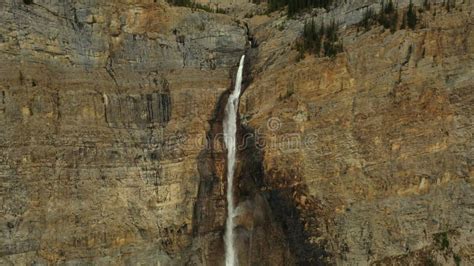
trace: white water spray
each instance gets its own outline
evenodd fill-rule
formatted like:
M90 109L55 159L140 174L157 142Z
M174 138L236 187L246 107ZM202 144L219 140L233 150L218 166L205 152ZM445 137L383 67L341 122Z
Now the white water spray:
M233 183L235 168L236 150L237 116L241 86L244 61L245 55L242 55L236 77L234 90L229 96L225 109L224 121L223 122L224 140L227 151L227 192L226 196L227 202L227 214L225 237L225 256L226 266L232 266L237 265L237 260L234 243L234 235L233 231L234 225L234 207L235 209L233 198Z

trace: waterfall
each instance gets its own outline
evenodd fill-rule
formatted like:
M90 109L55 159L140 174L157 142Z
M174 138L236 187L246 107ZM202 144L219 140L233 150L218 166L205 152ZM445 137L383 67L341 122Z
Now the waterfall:
M237 118L238 107L241 88L242 77L245 55L242 55L236 77L234 90L229 96L225 109L225 114L223 124L224 138L225 146L227 149L227 191L226 195L227 203L227 215L225 237L224 239L225 243L225 256L226 266L232 266L237 265L237 261L234 243L234 235L233 231L234 225L234 207L235 209L233 198L233 182L235 169L236 149Z

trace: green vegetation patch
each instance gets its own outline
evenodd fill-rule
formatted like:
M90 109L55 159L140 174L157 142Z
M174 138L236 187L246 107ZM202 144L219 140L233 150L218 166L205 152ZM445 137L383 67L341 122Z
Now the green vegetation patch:
M338 30L338 26L333 19L329 25L325 26L324 22L320 25L316 25L313 18L309 21L305 22L303 32L301 39L297 40L297 48L299 52L301 57L307 52L315 55L319 57L335 57L339 53L343 51L343 46L342 41L339 37Z
M288 5L288 16L292 16L304 10L311 8L323 8L328 9L336 1L332 0L269 0L268 7L270 12L280 9Z

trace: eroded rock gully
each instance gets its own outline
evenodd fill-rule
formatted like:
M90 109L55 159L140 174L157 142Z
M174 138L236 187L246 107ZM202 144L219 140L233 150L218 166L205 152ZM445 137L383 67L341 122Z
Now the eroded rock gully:
M473 106L474 39L471 1L458 1L449 12L437 1L419 16L421 25L414 30L399 30L392 33L375 24L369 31L358 31L354 24L362 18L364 7L379 7L379 1L347 1L328 12L318 10L317 22L334 17L340 22L345 51L332 59L307 56L300 61L293 45L301 31L304 18L286 19L281 12L244 18L248 12L255 14L263 7L241 2L230 16L171 6L161 1L116 1L106 4L100 1L6 1L0 3L0 179L0 264L5 265L90 265L222 265L224 258L225 172L221 133L223 109L241 54L249 54L240 111L239 142L248 144L240 150L236 178L236 196L239 208L237 238L240 261L250 265L430 265L473 264ZM397 7L402 11L410 2L402 0ZM423 1L413 1L419 8Z
M238 150L238 159L235 177L236 219L236 247L239 264L244 265L294 265L296 261L290 250L294 246L304 246L303 242L294 242L290 244L287 236L291 236L294 232L302 229L301 227L295 230L293 226L297 224L297 220L293 224L289 224L290 218L297 219L297 214L295 208L287 203L280 193L272 190L266 193L263 176L263 150L258 141L257 133L252 128L243 126L238 118L237 138ZM211 129L207 133L208 146L199 155L200 185L195 210L195 235L200 247L208 251L206 258L211 260L198 262L213 265L223 264L224 245L223 238L225 220L227 216L225 206L225 160L225 156L222 131L222 126L225 107L230 90L223 94L217 104L213 118L210 122ZM251 49L247 54L247 60L243 84L243 93L251 80L251 65L256 51ZM304 241L302 237L295 236L299 240Z

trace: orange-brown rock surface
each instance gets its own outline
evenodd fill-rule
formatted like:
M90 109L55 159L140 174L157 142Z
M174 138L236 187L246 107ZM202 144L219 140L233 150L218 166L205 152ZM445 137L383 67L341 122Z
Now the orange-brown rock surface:
M424 265L433 264L454 265L460 261L461 265L471 265L474 259L473 216L474 191L472 186L474 172L473 168L474 60L473 4L465 3L448 12L442 5L434 5L430 11L421 14L416 30L403 29L392 33L381 26L373 26L367 33L348 23L341 31L345 50L333 59L308 56L299 61L297 51L292 48L298 21L264 17L255 17L250 20L251 29L260 45L253 69L253 80L241 100L242 104L241 112L246 124L257 130L265 141L263 160L265 189L291 200L297 211L299 222L307 234L306 243L313 248L322 247L329 253L331 263L353 265L379 264L386 265ZM299 239L294 239L293 252L303 262L314 256L302 245L298 246ZM277 208L282 204L269 202L282 217L283 224L295 225L293 213ZM295 233L289 227L290 240Z
M207 122L213 114L216 101L222 92L230 87L232 67L237 63L247 42L246 29L228 16L211 14L186 8L176 8L152 1L118 1L107 3L100 1L35 1L28 5L16 0L0 2L0 120L3 125L0 130L0 175L1 181L0 264L25 265L36 264L116 264L168 265L172 260L179 265L190 258L183 255L193 241L193 212L199 184L198 156L204 146L202 141L209 126Z
M378 1L345 1L330 11L314 10L318 22L337 17L345 50L334 58L320 58L307 54L301 61L294 45L308 13L289 19L280 11L267 15L255 15L265 8L251 4L230 5L229 14L216 14L149 0L87 1L5 0L0 3L0 265L222 265L224 260L225 178L222 127L223 107L241 54L248 55L240 113L239 140L241 144L236 177L236 224L238 254L241 265L368 265L469 265L474 262L473 117L474 62L473 7L470 1L460 1L449 11L439 3L420 13L420 22L415 30L402 29L392 33L375 24L368 32L356 28L365 6L380 7ZM400 12L406 8L408 1L399 1Z

